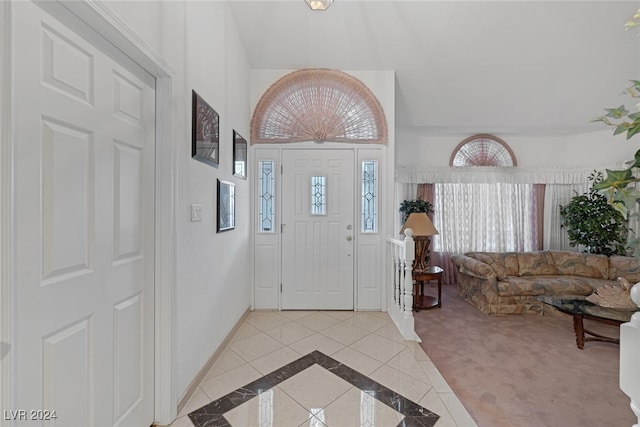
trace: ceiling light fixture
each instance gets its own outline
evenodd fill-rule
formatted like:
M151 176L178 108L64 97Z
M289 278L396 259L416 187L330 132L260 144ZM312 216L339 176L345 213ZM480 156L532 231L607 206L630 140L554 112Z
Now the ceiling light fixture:
M313 10L326 10L332 4L334 0L305 0L309 7Z

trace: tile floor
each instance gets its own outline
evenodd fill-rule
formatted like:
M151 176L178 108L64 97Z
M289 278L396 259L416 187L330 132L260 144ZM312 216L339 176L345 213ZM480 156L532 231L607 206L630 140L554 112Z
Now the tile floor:
M405 425L447 427L477 426L419 345L404 340L387 314L380 312L310 311L256 312L249 314L219 358L207 374L171 427L232 425L241 427L258 426L262 427L387 426Z

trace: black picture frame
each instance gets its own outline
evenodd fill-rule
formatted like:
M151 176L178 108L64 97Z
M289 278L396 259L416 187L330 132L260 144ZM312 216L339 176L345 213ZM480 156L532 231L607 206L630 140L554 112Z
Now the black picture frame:
M192 158L218 168L219 160L219 115L194 89L192 92Z
M235 184L231 182L217 179L217 232L227 231L235 228Z
M247 155L248 145L247 140L243 137L234 129L233 132L233 175L240 178L245 179L247 178Z

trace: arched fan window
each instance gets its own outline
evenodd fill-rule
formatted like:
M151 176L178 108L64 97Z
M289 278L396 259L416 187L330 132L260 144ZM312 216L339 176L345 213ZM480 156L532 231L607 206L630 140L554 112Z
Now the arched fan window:
M506 142L492 135L484 134L480 134L467 138L460 143L453 152L450 161L450 166L462 167L467 166L494 166L505 167L516 166L517 162L514 154Z
M263 95L257 105L251 121L251 143L271 143L313 141L320 142L327 141L365 143L387 143L388 134L383 109L373 93L359 80L341 71L325 69L303 69L288 74L276 81Z

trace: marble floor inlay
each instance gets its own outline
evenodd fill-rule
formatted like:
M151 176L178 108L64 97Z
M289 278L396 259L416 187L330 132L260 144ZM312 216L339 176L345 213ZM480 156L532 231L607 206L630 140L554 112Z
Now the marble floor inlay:
M254 311L247 314L226 341L225 345L216 351L216 357L198 376L199 380L182 400L177 417L169 427L220 426L249 427L387 427L401 426L478 427L475 422L429 358L419 343L405 340L387 313L372 311Z
M315 365L320 367L343 380L351 386L357 387L360 391L361 417L372 417L370 425L374 425L373 418L377 416L372 411L375 406L374 399L397 412L397 426L412 427L433 427L438 420L440 416L394 391L319 351L315 350L308 354L214 401L188 414L189 418L196 427L228 426L232 425L225 415L240 406L256 398L261 407L260 416L264 417L264 425L274 425L272 406L273 393L272 389ZM310 425L325 426L325 416L323 408L310 408L305 411L300 405L299 425L307 421Z

